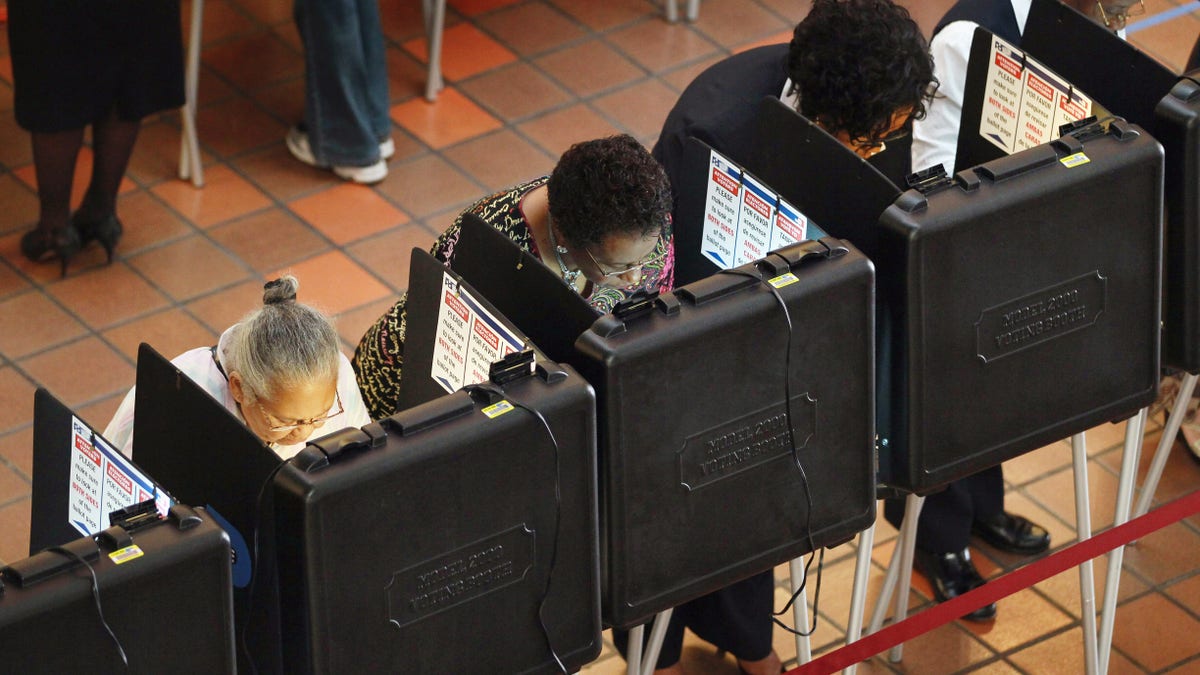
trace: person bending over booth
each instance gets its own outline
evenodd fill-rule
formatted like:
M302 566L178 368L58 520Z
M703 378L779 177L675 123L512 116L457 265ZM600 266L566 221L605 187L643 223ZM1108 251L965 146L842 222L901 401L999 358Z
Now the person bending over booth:
M808 15L795 27L791 43L756 48L728 58L708 68L689 84L667 117L653 155L662 162L675 187L683 185L685 142L692 135L739 164L753 142L758 104L767 95L781 98L865 160L876 157L903 136L910 120L922 118L934 87L933 67L924 38L907 10L887 0L815 0ZM684 627L736 657L743 673L779 673L780 661L772 647L773 574L767 571L675 609L657 664L657 673L683 673L679 660ZM615 634L618 646L624 651L627 635ZM896 171L887 171L896 180Z
M226 407L282 459L289 459L303 449L315 431L325 426L331 431L349 427L360 427L370 422L347 358L340 352L337 335L329 319L316 309L296 301L299 282L290 274L264 285L263 306L250 312L240 321L223 332L216 346L192 349L171 360L174 365ZM132 456L136 388L130 390L102 435L128 455Z
M671 192L664 170L640 143L626 134L578 143L564 152L550 175L536 178L480 199L463 213L474 213L555 272L600 313L605 313L640 287L664 292L672 289L674 257L671 230ZM377 420L397 412L406 330L406 293L367 330L356 350L353 363L368 411ZM430 253L449 265L453 260L461 226L462 214L434 243Z

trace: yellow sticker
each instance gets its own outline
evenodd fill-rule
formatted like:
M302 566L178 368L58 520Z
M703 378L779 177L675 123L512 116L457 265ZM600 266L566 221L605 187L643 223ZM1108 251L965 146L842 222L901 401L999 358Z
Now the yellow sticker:
M491 419L493 419L514 409L514 406L505 400L501 400L501 401L483 408L482 412Z
M781 288L798 282L800 280L792 273L789 272L768 280L769 284L776 288Z
M137 545L133 545L117 550L109 554L110 559L115 563L119 565L129 561L144 556L143 552Z
M1066 168L1073 168L1090 162L1090 160L1083 152L1079 152L1061 159L1060 161Z

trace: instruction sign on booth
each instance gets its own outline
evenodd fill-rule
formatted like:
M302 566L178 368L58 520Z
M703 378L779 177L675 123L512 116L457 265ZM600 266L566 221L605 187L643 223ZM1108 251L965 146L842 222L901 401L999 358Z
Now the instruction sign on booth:
M72 417L70 476L70 489L68 495L68 523L84 536L94 535L108 527L107 515L122 508L154 498L160 514L165 517L171 505L170 497L163 491L157 490L153 481L134 466L78 418Z
M488 380L490 365L508 354L523 350L524 343L520 336L508 329L447 272L443 278L431 372L431 377L448 392L454 392L464 386Z

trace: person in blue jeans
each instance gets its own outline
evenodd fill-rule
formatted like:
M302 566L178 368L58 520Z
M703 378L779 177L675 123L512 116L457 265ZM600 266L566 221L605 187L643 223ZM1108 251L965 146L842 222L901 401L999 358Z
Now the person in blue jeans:
M389 101L385 49L377 0L295 0L294 17L305 51L306 88L304 121L289 130L286 139L287 148L296 159L315 168L328 169L342 179L363 184L379 183L388 175L386 162L394 153L394 144L390 137Z

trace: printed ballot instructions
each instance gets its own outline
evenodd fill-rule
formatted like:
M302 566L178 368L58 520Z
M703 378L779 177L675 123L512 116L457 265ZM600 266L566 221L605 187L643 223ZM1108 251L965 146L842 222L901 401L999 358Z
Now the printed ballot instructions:
M1005 41L993 36L979 132L981 136L1009 154L1051 141L1059 136L1059 126L1092 115L1092 100L1057 75Z
M91 536L109 527L108 513L154 498L158 512L166 517L172 501L165 491L156 489L154 482L80 420L72 416L70 486L68 496L68 523L83 535Z
M763 183L714 150L710 156L703 234L701 240L701 254L722 269L729 269L762 258L771 251L808 238L819 238L826 235L796 209Z
M482 306L480 302L447 273L444 273L441 302L440 301L431 375L447 392L454 392L464 386L488 380L490 364L524 348L524 339L518 334L508 329Z

